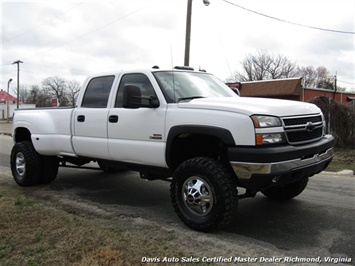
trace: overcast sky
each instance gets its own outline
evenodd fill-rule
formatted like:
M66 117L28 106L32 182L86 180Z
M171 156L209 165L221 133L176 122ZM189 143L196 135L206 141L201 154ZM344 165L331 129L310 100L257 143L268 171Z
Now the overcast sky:
M6 90L8 80L12 77L11 92L16 88L16 65L11 65L14 61L21 60L20 85L40 85L44 77L57 76L82 83L87 75L99 72L132 68L150 68L155 65L165 68L183 64L186 20L186 12L187 0L159 0L83 1L44 1L1 1L2 58L1 69L1 89ZM355 53L354 49L355 37L355 0L227 0L210 0L210 6L205 6L202 0L193 0L190 65L196 69L200 67L224 80L231 76L235 71L241 70L240 63L247 54L263 50L275 55L280 54L301 66L325 66L333 76L337 73L338 85L350 89L355 87ZM341 33L313 29L279 21L281 20L323 29L349 32ZM279 19L275 20L254 13L233 5L234 4Z

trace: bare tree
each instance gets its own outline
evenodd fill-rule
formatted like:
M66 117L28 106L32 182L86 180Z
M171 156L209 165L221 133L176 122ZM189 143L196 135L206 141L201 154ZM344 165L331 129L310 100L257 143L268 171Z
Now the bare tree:
M281 55L277 55L275 56L270 58L271 63L268 72L270 76L271 79L277 79L294 77L296 74L296 64L291 62L288 58Z
M17 88L14 88L12 91L12 92L15 96L17 100L17 96L19 100L19 101L23 103L27 103L26 102L28 96L27 87L24 85L20 85L19 91L19 95L18 97Z
M38 101L40 90L40 88L38 86L34 85L32 86L31 87L29 93L28 103L31 104L36 104L36 106Z
M262 80L266 77L267 73L267 71L270 67L271 63L270 56L263 51L259 51L257 55L254 55L250 54L243 60L242 65L244 70L246 74L245 79L250 81L255 80Z
M75 107L76 102L78 94L81 88L80 83L74 80L67 82L67 91L68 105L74 107Z
M302 77L303 83L303 87L306 88L314 88L316 87L317 75L316 71L313 66L308 66L306 67L298 67L297 71L299 76Z
M53 76L55 77L49 77L45 79L42 81L42 85L43 89L47 90L52 93L53 97L57 99L59 102L59 106L63 106L67 105L68 101L66 97L66 95L67 83L65 79L57 76Z
M308 67L298 67L297 71L298 75L302 77L303 79L303 86L306 88L320 88L325 89L334 90L334 77L330 75L328 70L324 66L320 66L315 69L315 68L311 66L306 66ZM337 91L345 90L345 88L337 87Z
M320 67L317 67L316 71L317 75L317 83L322 82L325 80L327 80L329 76L329 71L325 68L327 67L322 66L318 66Z
M329 71L323 66L321 66L316 69L317 75L317 82L316 87L318 88L322 88L332 90L334 90L334 77L332 77L329 73Z
M243 70L242 73L237 72L234 77L235 80L244 81L251 81L271 79L277 79L284 78L295 77L297 73L296 70L296 64L290 61L288 58L281 55L274 55L270 54L263 50L259 50L256 55L252 54L247 55L245 59L241 62Z
M29 96L27 102L28 103L32 104L36 104L36 107L50 107L51 105L51 100L52 96L45 90L40 89L40 87L36 85L33 85L29 91Z
M20 85L19 92L19 101L23 103L27 103L28 97L29 97L29 93L26 86L24 85ZM15 93L16 95L17 98L17 89Z

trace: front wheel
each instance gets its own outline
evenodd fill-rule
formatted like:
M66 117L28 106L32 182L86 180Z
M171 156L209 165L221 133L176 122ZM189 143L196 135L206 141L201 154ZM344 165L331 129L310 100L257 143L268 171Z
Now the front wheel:
M219 162L210 158L198 157L186 161L179 166L173 176L171 187L171 197L174 208L180 219L188 226L193 229L207 232L227 224L231 221L236 211L238 202L235 183L228 169Z
M261 191L264 195L271 199L278 200L289 200L301 194L306 187L308 183L309 178L308 177L301 180L279 187L274 187L264 190Z

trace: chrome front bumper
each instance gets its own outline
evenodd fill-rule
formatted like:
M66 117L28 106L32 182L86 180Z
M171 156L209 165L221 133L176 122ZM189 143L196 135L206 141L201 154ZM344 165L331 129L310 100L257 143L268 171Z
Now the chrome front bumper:
M288 172L290 172L304 168L318 165L323 163L332 159L334 155L333 148L330 148L323 153L313 155L313 157L303 159L299 158L285 161L274 162L268 163L256 163L235 161L231 161L230 163L235 173L239 179L250 179L254 175L279 175Z

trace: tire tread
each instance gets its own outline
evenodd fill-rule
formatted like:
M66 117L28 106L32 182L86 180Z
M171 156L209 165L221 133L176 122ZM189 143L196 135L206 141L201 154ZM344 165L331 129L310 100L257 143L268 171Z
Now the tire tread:
M236 185L228 169L220 162L207 157L196 157L183 162L178 168L174 174L171 186L171 195L173 206L180 219L188 226L193 229L206 232L222 227L230 223L234 217L238 203ZM179 195L178 183L183 181L177 180L180 178L187 172L201 171L199 170L204 169L206 173L214 179L209 181L214 183L216 196L222 203L217 203L219 208L216 215L210 219L205 223L197 223L192 219L189 218L179 206Z
M11 166L11 170L15 181L18 185L23 187L32 186L36 185L40 183L41 171L41 158L39 154L35 150L32 143L29 141L23 141L15 144L11 152L10 162ZM16 155L20 152L24 155L26 168L24 176L19 176L16 169Z

